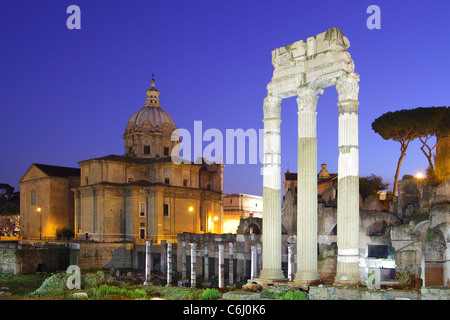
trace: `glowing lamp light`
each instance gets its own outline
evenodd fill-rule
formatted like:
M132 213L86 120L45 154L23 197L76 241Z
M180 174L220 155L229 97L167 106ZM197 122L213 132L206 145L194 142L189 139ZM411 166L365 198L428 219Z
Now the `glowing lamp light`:
M193 206L191 206L188 208L189 212L193 212L194 210Z
M416 174L416 178L420 179L424 178L424 176L422 172L417 172Z
M36 209L39 214L41 212L41 208L39 207Z
M216 218L215 216L213 220L215 221L219 220L218 219L217 215Z

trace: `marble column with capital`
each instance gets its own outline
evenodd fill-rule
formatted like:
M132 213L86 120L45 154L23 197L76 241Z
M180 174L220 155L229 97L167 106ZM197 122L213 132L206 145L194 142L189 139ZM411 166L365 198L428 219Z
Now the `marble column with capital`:
M335 278L334 284L339 285L356 285L360 284L359 268L359 150L358 127L358 111L359 75L353 72L342 75L338 80L336 86L339 95L338 99L339 113L339 132L338 139L339 143L338 176L337 215L337 239L338 255L337 272Z
M263 108L264 114L264 140L263 163L263 219L262 242L262 268L259 278L263 281L267 281L280 280L284 278L281 267L281 182L281 135L280 130L281 118L281 98L270 94L264 100L264 104Z
M298 286L306 286L314 283L319 279L317 269L317 231L318 227L317 200L317 114L316 110L318 98L318 94L322 94L324 90L311 86L306 86L298 89L297 93L298 115L298 154L297 195L297 269L294 281Z

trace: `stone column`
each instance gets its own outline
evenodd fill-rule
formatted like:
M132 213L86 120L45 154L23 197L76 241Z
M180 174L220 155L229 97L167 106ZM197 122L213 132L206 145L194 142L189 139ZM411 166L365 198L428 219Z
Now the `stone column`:
M288 280L291 281L293 280L294 270L294 258L293 245L291 244L289 244L287 248L288 250Z
M167 244L167 286L171 286L172 282L172 243L170 242L168 243Z
M256 276L258 276L259 275L261 270L262 270L262 258L261 260L262 254L262 245L261 243L257 243L256 246ZM281 261L281 256L280 259Z
M230 242L229 245L229 284L233 284L234 282L234 275L233 254L233 243Z
M145 278L144 285L148 285L151 279L151 243L150 241L146 241L146 251L145 270Z
M318 224L317 203L317 115L316 109L318 98L318 94L322 94L324 90L314 87L306 86L298 89L297 93L298 115L298 154L297 195L297 269L294 282L298 285L303 286L309 285L318 280L317 265L317 228Z
M356 285L360 284L359 268L359 152L358 129L358 111L359 75L355 73L348 73L339 78L336 86L339 96L339 130L338 139L339 143L338 176L337 215L337 232L338 260L337 271L335 279L335 285Z
M209 256L208 243L205 243L204 246L204 275L205 283L208 282L209 278Z
M190 243L190 247L191 265L191 288L195 288L196 286L196 270L197 272L196 258L197 254L196 253L196 243Z
M164 278L166 275L167 269L166 265L167 263L166 258L167 260L167 245L166 240L161 240L161 264L160 262L162 275Z
M256 245L252 245L254 246L251 246L251 279L255 279L257 276L257 254Z
M219 277L218 275L219 281L219 288L224 288L224 245L220 244L218 246L218 271Z
M186 279L187 275L186 266L186 245L185 241L182 241L181 246L181 257L182 267L181 265L182 273L182 278L183 280Z
M280 127L281 121L280 117L281 113L281 98L269 94L264 101L264 141L263 164L263 214L262 241L263 245L262 262L262 270L259 278L264 281L281 280L283 276L281 268L281 138Z

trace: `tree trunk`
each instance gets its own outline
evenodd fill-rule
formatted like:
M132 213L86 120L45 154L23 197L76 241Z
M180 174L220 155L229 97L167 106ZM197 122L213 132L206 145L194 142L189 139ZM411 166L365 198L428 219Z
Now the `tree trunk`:
M393 192L394 196L397 196L397 192L398 178L400 172L400 168L402 163L402 161L406 154L406 151L411 140L409 140L405 143L406 142L401 142L401 154L399 158L395 175L394 182Z
M401 164L404 157L405 157L406 153L402 151L402 152L398 161L398 163L394 179L394 183L393 192L394 196L397 196L397 192L398 178L400 171Z
M427 144L428 140L433 136L426 136L425 142L420 136L419 138L422 143L422 144L421 148L420 148L427 159L429 164L429 167L431 171L430 173L434 175L435 172L433 163L432 158L432 153L433 151L436 147L438 138L436 138L436 143L431 149L429 145ZM426 151L425 150L425 146L428 150L428 152Z

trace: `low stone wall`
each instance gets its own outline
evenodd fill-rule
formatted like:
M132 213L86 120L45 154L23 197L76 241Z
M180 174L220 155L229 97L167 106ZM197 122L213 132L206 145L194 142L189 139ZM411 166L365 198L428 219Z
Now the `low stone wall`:
M77 259L80 269L99 269L122 268L133 268L133 257L134 243L112 243L90 242L80 242L80 245Z
M70 250L65 243L59 244L53 244L42 242L27 242L23 243L15 242L2 242L0 245L0 269L6 272L16 274L30 274L38 272L53 272L59 270L65 270L70 263Z
M390 289L386 290L370 290L365 287L346 287L326 286L321 285L319 286L309 287L309 300L450 300L450 288L423 288L420 290L394 290Z

